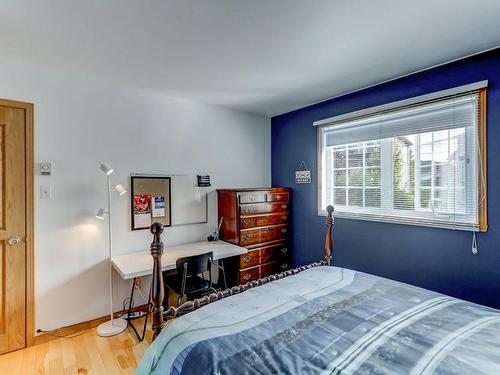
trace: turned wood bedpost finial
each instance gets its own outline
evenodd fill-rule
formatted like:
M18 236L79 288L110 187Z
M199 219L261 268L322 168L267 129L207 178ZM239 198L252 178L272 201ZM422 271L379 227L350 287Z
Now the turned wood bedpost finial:
M333 212L334 212L334 208L332 205L328 205L326 209L327 210L326 225L326 231L325 246L324 250L325 254L324 257L324 261L329 265L331 265L331 260L332 258L333 248L332 227L334 223Z
M153 223L150 228L150 231L153 235L153 240L150 246L150 252L154 262L153 267L151 292L152 310L152 319L153 341L161 331L163 324L163 311L164 289L163 281L161 260L164 249L164 246L160 237L163 231L163 225L159 223Z

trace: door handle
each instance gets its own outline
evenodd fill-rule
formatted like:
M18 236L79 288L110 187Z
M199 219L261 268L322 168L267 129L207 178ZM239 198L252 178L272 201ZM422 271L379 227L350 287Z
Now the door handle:
M7 242L8 242L8 244L12 246L17 245L21 242L21 238L17 236L13 236L9 238Z

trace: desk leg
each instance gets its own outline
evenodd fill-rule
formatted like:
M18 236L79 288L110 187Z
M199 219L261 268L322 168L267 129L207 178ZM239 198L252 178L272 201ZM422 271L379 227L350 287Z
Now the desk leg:
M133 324L130 315L132 312L132 302L133 300L135 287L137 278L134 278L129 303L129 307L127 315L127 319L128 324L133 330L135 334L140 342L144 340L147 323L150 309L151 301L151 293L149 293L148 301L147 306L144 324L142 334L140 336L136 328Z

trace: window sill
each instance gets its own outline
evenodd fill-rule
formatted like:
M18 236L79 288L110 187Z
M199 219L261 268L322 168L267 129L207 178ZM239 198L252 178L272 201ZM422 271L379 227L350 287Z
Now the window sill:
M428 227L445 229L458 230L481 232L486 232L488 228L487 224L478 226L477 224L469 223L453 223L441 220L419 219L408 217L397 217L386 215L347 212L335 211L333 216L337 218L343 218L353 220L358 220L378 222L396 224L411 225ZM318 216L327 216L327 210L318 210Z

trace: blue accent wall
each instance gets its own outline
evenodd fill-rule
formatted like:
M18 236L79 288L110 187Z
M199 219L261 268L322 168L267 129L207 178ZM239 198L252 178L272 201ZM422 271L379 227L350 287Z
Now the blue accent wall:
M294 265L301 264L322 259L324 242L324 218L317 215L317 137L313 122L329 117L483 80L489 80L487 103L488 139L488 232L477 234L479 255L471 254L472 233L468 232L415 226L344 219L336 219L334 227L334 265L362 271L405 282L482 304L500 308L500 94L500 48L486 53L438 67L281 115L272 118L272 185L292 188L292 210L291 233ZM294 182L295 171L302 160L306 161L313 174L312 183L299 185Z

